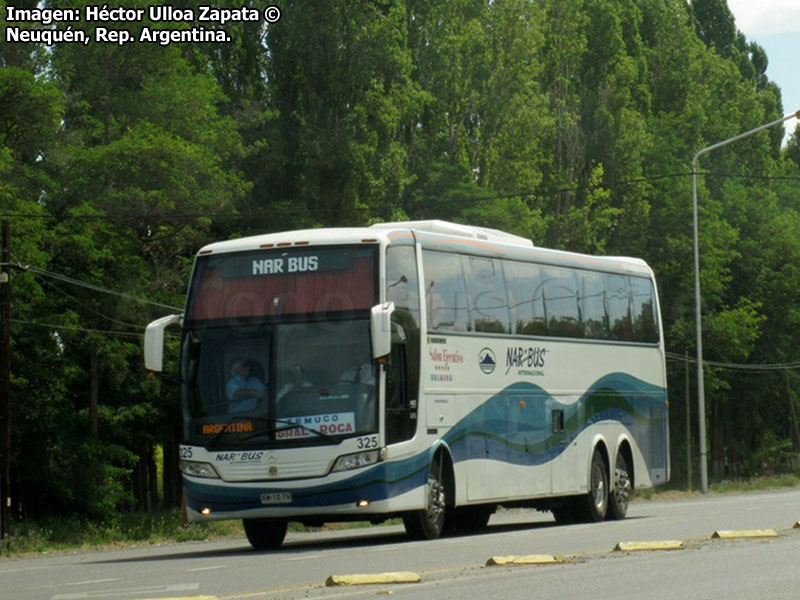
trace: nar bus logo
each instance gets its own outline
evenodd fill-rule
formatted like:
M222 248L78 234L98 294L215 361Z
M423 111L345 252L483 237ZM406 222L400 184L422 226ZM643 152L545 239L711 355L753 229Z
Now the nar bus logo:
M493 373L496 367L496 358L494 352L488 347L481 350L479 354L479 366L482 372L486 374L489 374Z

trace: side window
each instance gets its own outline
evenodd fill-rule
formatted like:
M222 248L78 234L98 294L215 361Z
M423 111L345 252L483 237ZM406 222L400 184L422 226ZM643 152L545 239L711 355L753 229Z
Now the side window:
M547 335L547 320L544 307L543 289L540 266L535 264L513 261L506 261L505 266L505 274L508 285L509 303L511 308L512 330L514 334L529 335Z
M548 320L548 330L550 335L562 337L582 337L580 329L579 297L576 278L573 271L555 267L544 267L545 306Z
M386 300L395 302L395 310L392 316L392 342L390 360L387 370L386 385L386 442L391 444L411 439L416 433L420 370L420 328L419 281L417 269L415 248L409 246L397 246L387 248L386 263Z
M628 341L632 339L632 333L630 307L630 298L628 284L628 276L605 274L606 302L606 310L609 320L609 326L612 340Z
M654 290L651 280L639 277L629 277L628 281L630 289L631 305L632 337L633 341L644 342L657 342L659 338Z
M466 302L467 298L466 293L460 255L433 251L423 251L423 259L425 275L425 287L427 307L428 328L432 330L441 331L464 332L469 330L469 316Z
M414 323L416 329L419 329L420 320L419 287L415 249L410 246L397 246L387 248L386 263L386 300L394 302L396 310L403 310Z
M472 330L477 332L494 333L510 333L510 319L505 281L500 261L494 259L471 256L463 256L462 260L467 283L467 290L469 301L469 311L472 321Z
M606 305L604 279L602 274L590 272L579 272L578 278L580 298L579 299L583 333L586 338L595 339L609 339L608 321L606 313Z

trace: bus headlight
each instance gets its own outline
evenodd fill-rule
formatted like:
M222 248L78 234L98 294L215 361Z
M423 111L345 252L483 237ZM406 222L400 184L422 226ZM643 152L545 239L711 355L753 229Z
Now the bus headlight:
M192 476L207 478L219 478L219 474L210 463L182 460L179 463L179 468L182 473Z
M350 470L374 464L379 461L380 453L378 449L369 451L340 456L333 465L332 472L336 472Z

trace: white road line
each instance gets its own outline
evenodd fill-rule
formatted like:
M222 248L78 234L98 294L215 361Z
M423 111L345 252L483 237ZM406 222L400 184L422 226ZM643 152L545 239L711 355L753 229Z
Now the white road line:
M127 588L112 590L103 590L91 592L85 592L65 594L58 594L51 597L51 600L81 600L106 597L117 598L124 596L172 592L190 591L199 589L199 583L194 583L190 584L175 584L160 586L153 586L134 588Z
M119 578L106 578L108 579L103 579L83 581L79 582L61 584L58 586L71 586L90 585L94 584L112 582L122 580ZM53 587L58 587L56 586L50 586Z
M188 572L194 572L205 571L221 569L227 568L227 565L219 565L215 566L201 567L196 568L188 569Z
M7 573L23 572L30 571L51 569L71 567L75 565L69 564L61 564L59 565L40 566L5 569L0 570L0 575Z
M284 560L288 562L293 561L309 560L319 558L323 556L322 554L313 554L315 555L302 556L290 558L285 558Z

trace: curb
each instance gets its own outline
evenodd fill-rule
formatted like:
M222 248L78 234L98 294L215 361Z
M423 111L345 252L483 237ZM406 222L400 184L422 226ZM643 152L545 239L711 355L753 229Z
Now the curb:
M325 583L326 586L355 585L389 584L410 583L417 583L421 581L421 577L417 574L412 572L393 572L391 573L365 574L337 575L333 575L329 576Z
M779 537L778 533L773 529L767 529L763 530L721 530L715 531L710 538L719 539L749 538L770 537Z
M484 566L524 565L551 564L555 564L563 562L561 558L550 555L536 554L538 555L523 555L497 556L489 558Z
M679 550L684 548L684 542L677 540L667 540L665 541L646 541L620 542L615 546L613 550L626 552L639 551Z

